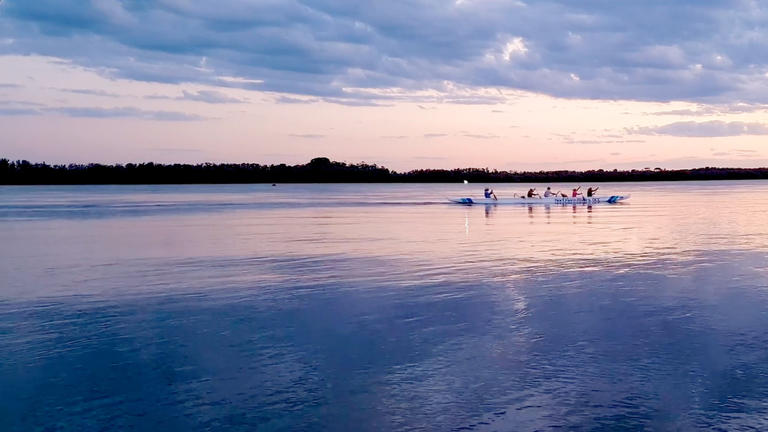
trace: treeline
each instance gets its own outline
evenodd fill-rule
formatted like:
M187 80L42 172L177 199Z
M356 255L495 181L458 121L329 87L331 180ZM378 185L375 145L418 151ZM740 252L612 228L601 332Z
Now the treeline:
M53 184L181 184L204 183L325 183L424 182L443 183L468 181L493 183L514 182L547 183L556 182L594 182L768 179L768 168L704 168L677 170L654 169L632 170L546 171L502 171L477 168L451 169L422 169L399 173L374 164L353 164L331 161L327 158L316 158L305 164L296 165L226 164L161 164L149 163L117 165L85 164L53 165L0 159L0 184L9 185Z

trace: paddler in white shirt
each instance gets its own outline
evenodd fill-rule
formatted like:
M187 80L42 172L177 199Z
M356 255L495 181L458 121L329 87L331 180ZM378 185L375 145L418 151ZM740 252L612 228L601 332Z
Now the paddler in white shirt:
M544 197L547 198L552 197L556 197L557 195L557 194L552 192L550 187L547 187L545 192L544 193Z

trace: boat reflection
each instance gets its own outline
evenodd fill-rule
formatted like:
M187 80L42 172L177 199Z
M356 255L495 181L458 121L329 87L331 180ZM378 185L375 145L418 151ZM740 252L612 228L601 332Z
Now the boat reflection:
M586 223L592 223L592 216L594 209L592 205L581 205L577 204L564 206L558 205L537 205L532 204L522 206L528 215L529 223L534 223L534 220L543 216L547 224L552 223L553 218L557 219L559 215L571 213L573 217L573 223L583 222L581 215L586 215L587 218ZM487 204L483 206L485 218L495 217L499 212L499 205L495 204ZM508 206L501 211L504 215L508 211L517 212L520 207L516 206Z
M486 218L490 218L498 209L498 205L494 204L487 204L483 207L485 207L485 216Z
M550 205L528 205L528 217L532 220L528 221L531 223L535 222L531 219L534 219L534 214L543 211L546 219L546 223L549 224L551 219L551 212L552 210Z
M572 206L562 206L556 205L554 206L546 204L548 205L527 205L523 206L527 211L529 219L534 219L536 214L543 214L549 224L553 211L553 207L555 208L554 212L566 213L569 208L575 214L583 213L585 210L587 214L593 212L593 206L574 205ZM499 204L483 204L485 218L493 218L499 211ZM514 209L517 207L512 206L508 206L507 209ZM465 215L468 220L469 212Z

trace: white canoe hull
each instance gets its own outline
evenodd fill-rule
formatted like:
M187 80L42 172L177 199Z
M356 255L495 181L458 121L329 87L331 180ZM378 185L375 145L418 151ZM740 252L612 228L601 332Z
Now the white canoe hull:
M589 197L565 198L561 197L539 198L501 198L496 200L492 199L478 198L450 198L449 201L456 204L471 205L521 204L525 204L530 205L534 204L538 205L542 204L547 205L583 205L606 204L614 204L629 199L631 195L612 195L614 196L596 197Z

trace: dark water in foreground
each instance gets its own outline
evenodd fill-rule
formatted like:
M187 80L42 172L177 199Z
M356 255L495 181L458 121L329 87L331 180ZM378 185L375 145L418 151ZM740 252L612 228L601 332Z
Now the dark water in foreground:
M629 204L586 207L466 207L443 204L442 198L480 192L475 185L367 185L14 187L0 187L0 429L13 431L188 430L268 431L277 430L767 430L768 420L768 182L693 182L601 185L603 191L633 193ZM495 189L502 196L526 189L526 185L501 185Z

